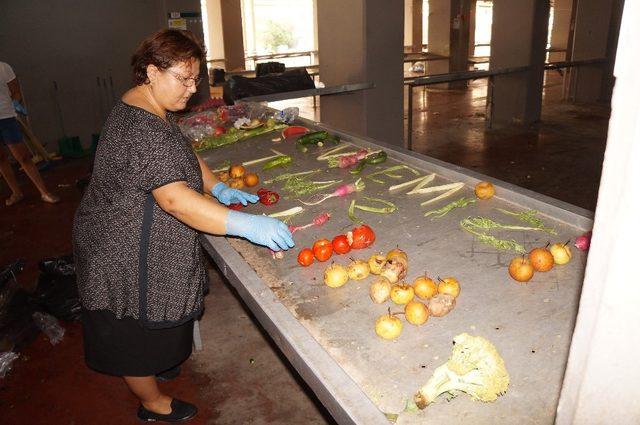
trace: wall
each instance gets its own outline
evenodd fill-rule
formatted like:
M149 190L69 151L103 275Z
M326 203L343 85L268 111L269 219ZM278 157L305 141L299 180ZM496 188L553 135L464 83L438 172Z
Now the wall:
M146 36L166 26L166 12L171 11L200 11L199 1L117 0L102 1L96 0L27 0L3 2L0 24L2 35L0 39L0 59L13 67L21 84L28 106L31 123L36 134L52 150L57 149L57 141L63 134L54 99L53 81L57 82L60 106L66 134L79 136L85 145L89 144L91 134L99 131L111 106L131 85L130 57L137 46ZM98 88L97 77L102 82Z

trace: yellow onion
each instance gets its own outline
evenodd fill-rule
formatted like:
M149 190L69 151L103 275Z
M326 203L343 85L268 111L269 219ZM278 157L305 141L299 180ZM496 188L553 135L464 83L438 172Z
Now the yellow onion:
M347 283L349 277L346 268L339 264L333 263L325 269L324 276L324 283L328 286L333 288L337 288L342 286Z
M347 270L349 278L355 280L360 280L364 279L369 276L370 272L369 266L367 262L362 260L352 260L347 267Z
M383 303L389 299L392 285L387 278L380 276L371 284L369 293L371 298L373 302L379 304Z

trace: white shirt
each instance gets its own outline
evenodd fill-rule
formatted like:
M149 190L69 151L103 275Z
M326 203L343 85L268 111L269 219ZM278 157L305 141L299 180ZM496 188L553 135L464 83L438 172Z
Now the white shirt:
M6 62L0 62L0 119L15 117L17 116L12 103L12 99L10 95L10 91L7 84L8 83L17 77L11 67Z

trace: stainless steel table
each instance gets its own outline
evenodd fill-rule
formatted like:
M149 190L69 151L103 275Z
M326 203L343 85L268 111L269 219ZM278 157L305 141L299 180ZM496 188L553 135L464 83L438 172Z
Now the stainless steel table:
M480 243L460 228L459 221L468 216L484 216L511 223L515 220L495 210L499 207L511 210L536 209L545 223L558 231L557 237L541 232L494 232L497 237L515 239L528 249L574 238L593 226L590 212L431 158L371 139L357 137L301 119L303 125L337 133L348 143L374 149L384 148L391 157L384 165L364 169L363 175L388 166L405 163L423 174L437 173L433 185L460 181L467 185L455 195L422 208L419 203L432 195L406 196L404 191L390 194L386 187L398 182L389 178L388 186L368 181L365 191L354 195L384 198L395 203L399 210L389 216L359 212L359 216L377 232L374 246L331 259L346 265L349 256L366 259L373 253L400 247L409 254L409 281L426 271L432 276L456 276L462 288L455 310L443 318L432 318L420 328L404 322L403 334L394 342L382 340L374 334L374 320L388 310L402 311L400 306L372 304L367 291L371 278L332 290L321 282L326 262L303 268L296 263L297 252L321 237L332 237L354 228L346 213L352 197L330 200L318 206L308 208L291 222L303 225L321 212L332 212L331 220L323 227L315 227L295 235L296 247L281 260L273 260L268 250L244 241L208 236L205 244L207 251L285 355L339 423L376 424L390 423L384 413L398 414L397 424L530 424L553 423L576 314L587 254L573 249L573 260L546 273L537 273L529 284L518 284L508 276L507 265L516 254L501 252ZM452 337L463 332L483 336L494 343L504 359L512 380L508 392L494 403L476 403L464 395L447 402L444 396L421 412L404 412L406 403L450 355ZM293 142L274 142L275 132L202 154L211 168L216 168L225 160L239 162L270 155L270 148L295 156L290 172L325 167L316 180L343 178L346 183L355 179L345 170L329 169L315 158L331 147L311 148L306 154L297 151ZM475 182L486 179L495 183L497 196L431 221L422 215L427 209L437 208L463 196L472 196ZM273 206L250 206L246 212L271 213L301 204L295 199L285 199ZM260 166L253 167L265 181L283 170L262 171ZM406 172L406 181L414 177Z

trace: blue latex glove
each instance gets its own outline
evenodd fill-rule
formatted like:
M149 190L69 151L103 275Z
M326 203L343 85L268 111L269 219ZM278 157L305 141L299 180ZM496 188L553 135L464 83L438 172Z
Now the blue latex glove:
M12 100L13 108L14 106L15 111L26 116L27 115L27 111L25 107L19 102L15 100Z
M230 210L227 218L226 227L226 234L234 236L239 236L245 238L253 243L269 247L273 251L287 250L295 246L291 233L286 224L277 219L261 215L254 215L232 210Z
M225 205L229 205L233 203L240 203L245 206L246 206L248 202L255 203L259 200L259 196L235 189L230 188L225 184L219 181L214 187L211 192L214 197L220 202Z

